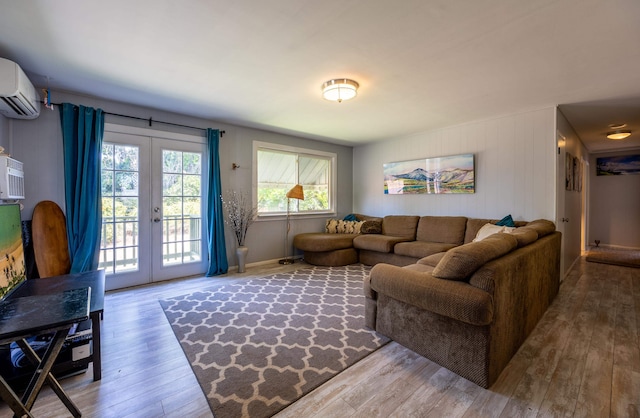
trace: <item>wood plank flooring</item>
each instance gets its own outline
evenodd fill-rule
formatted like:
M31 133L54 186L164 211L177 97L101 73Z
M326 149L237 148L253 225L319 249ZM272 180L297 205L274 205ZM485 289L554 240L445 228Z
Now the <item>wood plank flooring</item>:
M582 258L564 281L557 298L495 384L487 391L393 342L364 359L278 414L278 418L301 417L536 417L640 417L640 269L588 263ZM159 305L158 299L184 294L207 287L219 281L248 277L260 277L278 271L303 268L305 263L284 266L273 264L249 267L243 275L234 274L221 278L190 278L110 292L106 295L103 328L103 379L93 383L91 368L85 373L63 380L62 385L87 417L212 417L207 402ZM63 417L70 416L52 392L46 387L36 402L33 411L35 417ZM0 417L13 416L7 406L0 402Z

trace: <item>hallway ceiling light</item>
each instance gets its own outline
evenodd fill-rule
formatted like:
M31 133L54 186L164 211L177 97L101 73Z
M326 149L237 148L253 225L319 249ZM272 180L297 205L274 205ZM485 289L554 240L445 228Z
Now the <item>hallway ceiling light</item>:
M322 92L324 99L332 101L342 102L344 100L350 100L356 96L359 85L356 81L344 78L332 79L327 81L322 84Z
M607 138L613 140L622 140L630 136L632 131L628 130L616 130L607 133Z

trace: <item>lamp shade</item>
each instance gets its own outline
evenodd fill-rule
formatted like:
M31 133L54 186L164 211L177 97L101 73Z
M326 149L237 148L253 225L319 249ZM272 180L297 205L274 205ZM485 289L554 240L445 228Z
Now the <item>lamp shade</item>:
M297 184L286 193L286 197L295 199L304 200L304 195L303 186L299 184Z
M359 85L356 81L344 78L339 79L332 79L327 81L322 84L322 91L323 97L327 100L341 102L344 100L350 100L356 96Z

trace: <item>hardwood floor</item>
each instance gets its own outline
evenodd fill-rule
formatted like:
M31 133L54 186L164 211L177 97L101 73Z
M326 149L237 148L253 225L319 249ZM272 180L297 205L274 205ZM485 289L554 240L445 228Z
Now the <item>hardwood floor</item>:
M497 381L489 390L483 389L393 342L364 359L278 414L278 418L301 417L510 417L515 416L640 417L640 270L585 262L583 257L563 282L558 297ZM304 263L283 266L275 264L247 268L247 273L220 278L191 278L111 292L106 295L103 328L103 379L93 383L91 371L63 380L62 385L87 417L212 417L206 401L157 300L204 288L218 281L246 277L260 277L277 271L303 268ZM45 388L36 402L33 411L35 417L61 417L70 416L49 388ZM12 415L7 406L0 403L0 417Z

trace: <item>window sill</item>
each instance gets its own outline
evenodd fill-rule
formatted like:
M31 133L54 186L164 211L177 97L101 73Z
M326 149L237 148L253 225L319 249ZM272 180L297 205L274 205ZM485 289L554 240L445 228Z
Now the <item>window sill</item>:
M290 213L290 219L315 219L322 218L335 217L337 212L315 212L313 213ZM263 214L259 215L256 219L257 222L278 220L285 219L287 217L286 213L279 213L277 214Z

